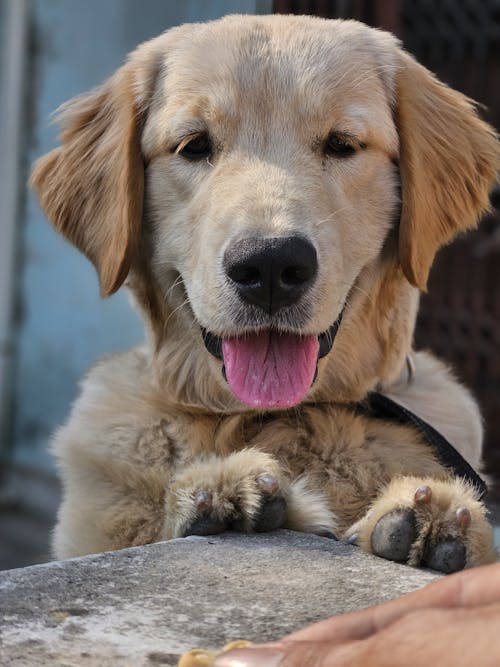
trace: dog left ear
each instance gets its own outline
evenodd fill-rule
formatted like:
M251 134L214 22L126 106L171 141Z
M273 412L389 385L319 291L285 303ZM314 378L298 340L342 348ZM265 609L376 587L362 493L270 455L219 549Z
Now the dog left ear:
M35 165L31 180L39 195L42 207L55 227L93 262L99 275L101 294L107 296L115 292L127 277L138 242L142 217L144 178L144 169L140 145L140 115L134 92L134 65L129 62L101 87L66 103L59 111L58 120L62 127L61 146L39 159Z
M489 192L495 180L499 163L498 141L494 130L477 116L473 101L448 87L406 53L401 52L400 69L397 74L396 115L400 139L400 169L402 192L402 209L399 233L399 256L404 273L411 284L425 291L431 266L436 252L459 232L475 227L479 217L489 208Z

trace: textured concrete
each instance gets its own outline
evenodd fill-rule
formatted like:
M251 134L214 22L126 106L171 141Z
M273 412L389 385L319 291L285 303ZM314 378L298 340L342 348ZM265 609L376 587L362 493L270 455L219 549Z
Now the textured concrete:
M232 534L206 538L195 537L0 573L0 666L41 666L150 667L156 665L176 665L179 653L194 647L219 647L231 640L241 638L257 641L271 640L303 625L331 615L357 609L390 599L420 587L437 577L434 573L416 570L363 554L356 548L324 538L285 531L246 537Z

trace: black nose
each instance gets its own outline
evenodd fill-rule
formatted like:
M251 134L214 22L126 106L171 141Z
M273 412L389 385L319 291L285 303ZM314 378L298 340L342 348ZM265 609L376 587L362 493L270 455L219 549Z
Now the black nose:
M229 247L224 254L223 265L227 275L235 285L242 299L259 307L269 313L273 313L285 306L293 305L303 295L313 282L316 276L318 267L316 250L311 243L300 237L264 238L252 238L240 240Z

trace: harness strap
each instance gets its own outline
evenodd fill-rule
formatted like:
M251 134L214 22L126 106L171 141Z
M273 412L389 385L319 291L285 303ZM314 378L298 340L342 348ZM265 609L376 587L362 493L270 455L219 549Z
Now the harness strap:
M448 440L429 424L406 408L381 393L375 392L370 392L365 400L358 405L371 416L396 422L405 425L413 426L423 435L441 463L452 471L455 475L464 479L472 484L476 489L481 500L487 493L487 486L484 481Z

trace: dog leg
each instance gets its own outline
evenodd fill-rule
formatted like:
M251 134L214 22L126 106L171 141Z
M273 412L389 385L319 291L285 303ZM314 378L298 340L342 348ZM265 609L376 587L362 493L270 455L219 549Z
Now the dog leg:
M168 539L182 536L216 534L229 529L262 532L274 530L283 526L287 516L287 497L289 484L277 460L269 454L253 449L245 449L225 457L214 456L191 463L174 477L166 492L165 503L165 522L161 536Z
M366 551L390 560L406 563L413 566L423 566L447 573L495 561L499 557L494 546L492 528L486 517L487 511L470 485L458 478L442 480L404 476L396 478L387 486L362 519L348 529L343 538L357 543Z

